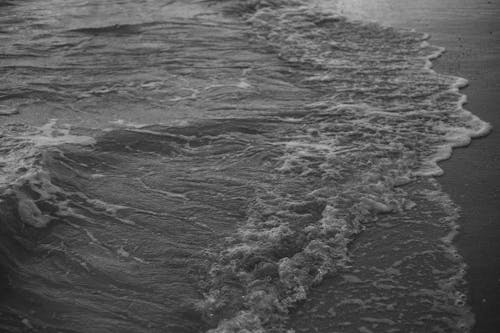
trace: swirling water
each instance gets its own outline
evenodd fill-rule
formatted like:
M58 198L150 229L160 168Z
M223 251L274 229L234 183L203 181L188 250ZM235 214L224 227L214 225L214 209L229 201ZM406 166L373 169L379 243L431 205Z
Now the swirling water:
M0 89L1 131L1 271L0 328L10 332L259 332L312 331L329 332L468 331L474 319L464 302L463 285L464 263L453 246L458 210L432 178L442 172L435 163L450 156L452 147L467 145L471 137L487 134L489 126L462 108L466 98L458 91L467 81L432 72L429 62L443 51L427 43L424 34L349 20L314 4L294 0L248 1L88 1L26 0L0 2L0 70L4 81Z

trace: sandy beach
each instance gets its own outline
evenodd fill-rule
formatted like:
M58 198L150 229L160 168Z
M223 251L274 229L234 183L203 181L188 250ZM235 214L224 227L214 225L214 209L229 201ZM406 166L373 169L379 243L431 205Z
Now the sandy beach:
M340 3L340 7L347 15L365 19L370 18L387 25L405 28L409 27L431 34L431 43L445 47L447 51L443 56L434 62L434 69L438 72L463 77L469 81L469 86L462 91L469 97L466 108L493 126L493 131L485 138L474 140L466 149L456 149L451 159L440 164L446 173L439 180L445 190L462 209L460 221L461 232L456 241L460 251L469 266L467 277L469 284L469 300L476 317L476 323L473 333L493 332L500 328L500 318L498 314L500 303L500 215L499 197L500 169L500 134L499 95L500 81L500 5L499 1L475 0L413 1L396 1L392 0L371 2L364 0Z

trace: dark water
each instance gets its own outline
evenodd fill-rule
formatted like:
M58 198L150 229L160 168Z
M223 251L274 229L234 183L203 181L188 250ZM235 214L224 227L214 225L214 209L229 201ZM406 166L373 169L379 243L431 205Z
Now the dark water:
M0 207L2 291L0 301L0 329L9 332L37 331L46 332L461 332L470 330L473 320L463 295L464 264L452 244L459 211L432 178L442 172L435 163L450 156L452 146L466 145L472 137L485 134L489 126L461 108L465 99L457 90L467 81L433 73L429 60L443 51L425 42L426 36L412 31L400 31L339 17L331 9L299 1L47 1L2 1L0 16L0 69L4 83L0 86L2 193Z

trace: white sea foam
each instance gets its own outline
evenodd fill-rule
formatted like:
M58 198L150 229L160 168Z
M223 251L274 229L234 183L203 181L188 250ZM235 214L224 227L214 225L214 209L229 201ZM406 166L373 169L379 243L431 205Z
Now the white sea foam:
M376 25L348 21L344 18L324 13L298 3L278 2L259 2L252 4L253 11L248 20L259 38L275 49L282 59L298 67L315 68L300 82L322 89L330 88L331 94L325 93L321 100L308 104L311 114L291 119L290 124L303 124L300 130L270 143L283 149L276 171L301 179L322 179L318 187L306 196L317 204L324 203L321 219L311 222L305 217L297 217L294 210L281 208L280 213L259 215L251 209L247 221L241 223L232 246L223 251L211 272L211 287L201 307L210 313L216 313L228 299L222 281L232 276L243 285L243 296L231 316L224 318L212 332L263 331L279 322L286 313L286 308L306 298L310 288L326 274L340 268L348 256L347 247L351 237L379 215L414 209L415 204L400 187L422 177L438 176L442 172L437 163L450 157L452 148L469 144L471 138L487 134L490 126L462 108L467 99L458 91L467 84L466 80L437 74L432 68L432 60L440 56L445 49L428 45L428 36L412 31L398 31ZM244 269L246 258L253 258L261 265L275 266L278 278L255 284L260 268ZM271 253L288 242L294 244L294 251L279 259L272 259ZM271 204L262 199L262 211L272 210ZM296 207L283 196L281 206ZM303 242L298 235L305 232L308 238ZM452 294L455 285L445 292ZM306 270L315 271L307 276Z
M30 133L26 135L19 135L18 138L33 142L35 147L40 147L55 146L63 144L92 145L96 143L93 137L81 135L72 135L70 126L57 126L57 119L52 119L46 124L35 129Z

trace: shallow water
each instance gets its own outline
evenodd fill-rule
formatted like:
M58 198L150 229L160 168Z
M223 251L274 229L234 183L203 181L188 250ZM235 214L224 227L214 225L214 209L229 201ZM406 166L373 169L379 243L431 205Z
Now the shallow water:
M457 209L431 178L442 173L436 162L449 157L452 147L466 145L472 137L486 134L490 127L462 108L465 98L457 91L467 81L432 72L429 60L438 56L442 50L426 43L424 34L350 21L331 10L297 1L220 1L198 2L124 1L92 2L25 1L4 3L0 17L3 85L0 92L2 135L1 263L3 284L0 327L12 332L27 330L81 332L105 332L280 332L288 329L332 331L467 331L474 322L462 294L464 265L451 243L456 231ZM324 278L338 281L318 286ZM319 314L315 322L301 320Z

